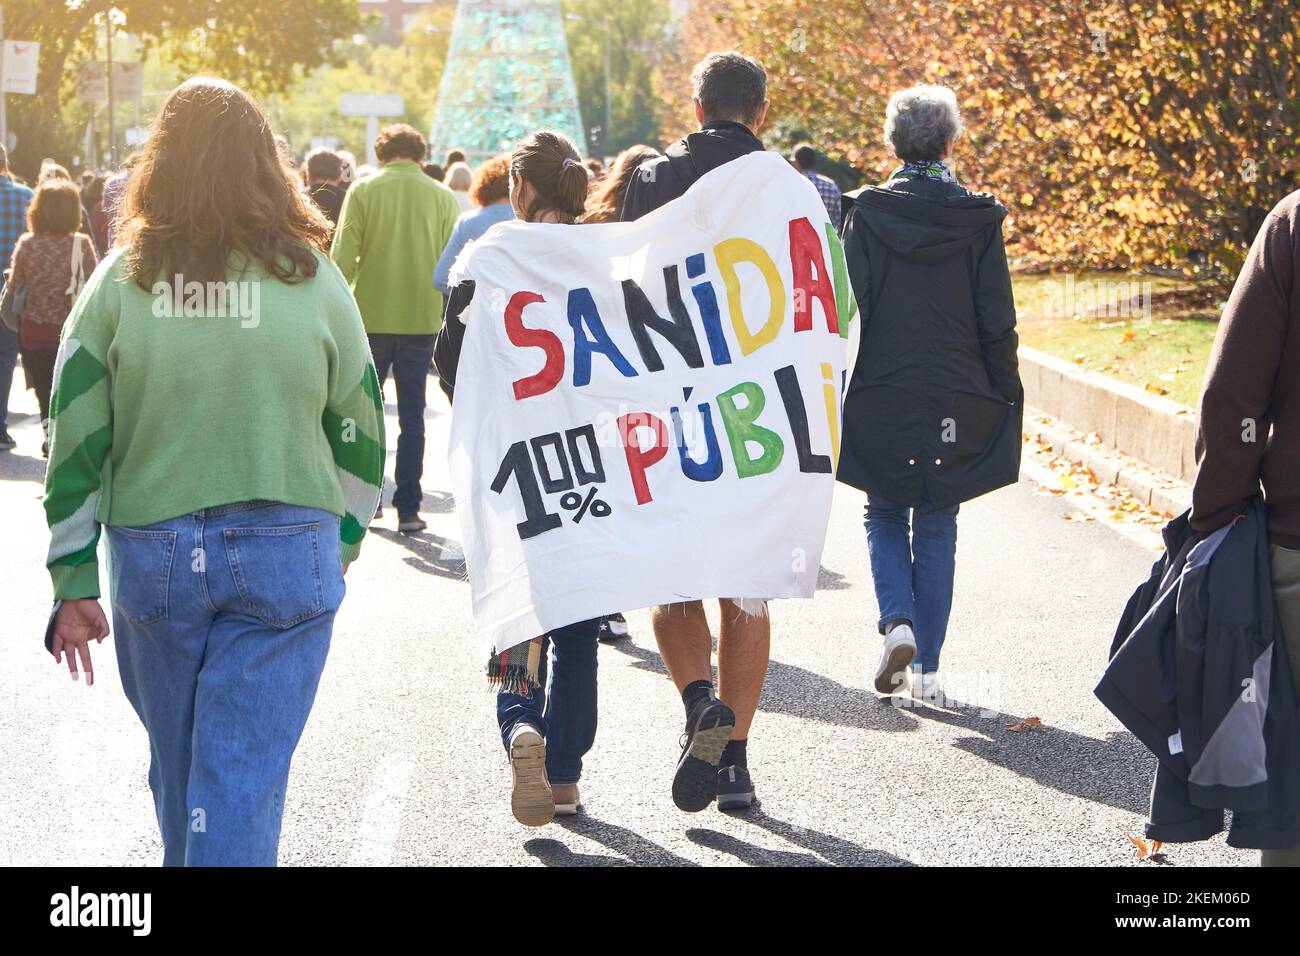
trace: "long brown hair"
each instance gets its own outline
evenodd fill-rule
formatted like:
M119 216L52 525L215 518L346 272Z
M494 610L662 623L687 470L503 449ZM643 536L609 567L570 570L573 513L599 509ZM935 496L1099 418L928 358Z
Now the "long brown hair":
M34 234L43 235L68 235L78 232L81 227L81 214L82 206L79 192L73 181L50 178L38 185L28 209L28 230Z
M135 283L148 292L160 275L181 274L187 282L225 282L233 253L243 257L242 268L257 261L274 277L290 284L315 275L318 266L313 250L324 250L330 234L329 222L314 205L304 200L291 170L284 166L265 113L246 93L224 80L197 77L180 85L166 98L144 146L132 166L126 196L118 220L127 272Z
M657 158L661 155L655 148L647 145L635 145L625 149L617 156L588 203L587 212L580 221L584 223L620 222L624 199L633 176L644 161Z
M583 214L586 200L589 180L588 174L572 141L560 134L544 130L529 135L517 145L510 157L510 172L513 177L520 178L532 187L533 197L530 208L525 210L526 221L535 221L538 215L552 211L570 224Z

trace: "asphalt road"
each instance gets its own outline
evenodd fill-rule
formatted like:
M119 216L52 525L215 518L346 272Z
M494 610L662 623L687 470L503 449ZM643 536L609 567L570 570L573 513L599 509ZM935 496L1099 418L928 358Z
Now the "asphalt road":
M858 493L841 488L835 501L817 598L773 605L773 660L748 752L762 807L746 816L677 812L668 794L682 724L680 702L660 663L645 612L629 613L632 639L600 650L600 730L581 784L587 811L575 821L528 830L509 816L509 770L496 733L492 696L482 681L444 455L450 410L431 379L425 510L432 527L417 538L396 535L391 508L351 571L329 663L291 776L281 850L284 865L396 864L695 865L1134 865L1130 834L1140 835L1154 761L1091 696L1119 611L1153 559L1152 553L1103 524L1063 521L1071 505L1024 482L964 506L959 520L958 584L943 669L950 692L967 704L953 709L898 709L867 690L879 646ZM0 460L0 865L156 864L162 858L146 782L147 738L121 692L110 639L96 652L96 686L73 684L40 646L50 595L43 563L47 540L39 499L42 471L34 399L15 387L11 428L20 445ZM1254 864L1254 855L1231 850L1219 840L1166 850L1171 864ZM1028 715L1042 718L1044 731L1012 734L1005 726ZM395 406L389 404L389 428L396 435Z

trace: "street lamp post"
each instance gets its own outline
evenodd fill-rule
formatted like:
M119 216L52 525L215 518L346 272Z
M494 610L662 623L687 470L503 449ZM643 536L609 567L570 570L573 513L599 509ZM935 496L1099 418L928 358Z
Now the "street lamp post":
M110 168L117 170L117 153L113 72L112 29L112 4L109 0L105 5L105 36L106 54L105 77L108 117Z
M3 4L0 2L0 146L7 150L8 146L7 97L2 85L4 54L4 15Z
M608 148L611 124L611 62L610 29L608 12L603 16L604 36L604 104L605 108L604 127L604 134L602 138L602 145Z

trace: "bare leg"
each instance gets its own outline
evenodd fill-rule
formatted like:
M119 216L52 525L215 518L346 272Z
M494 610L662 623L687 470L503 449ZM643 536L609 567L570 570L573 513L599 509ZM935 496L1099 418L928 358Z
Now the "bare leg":
M695 681L703 680L712 682L711 652L712 640L702 602L694 601L684 603L656 606L652 612L652 625L662 658L679 692Z
M718 696L735 712L735 724L731 739L740 740L747 739L750 727L758 706L764 685L770 650L770 617L765 613L761 615L747 615L730 600L721 600L721 624L718 649Z

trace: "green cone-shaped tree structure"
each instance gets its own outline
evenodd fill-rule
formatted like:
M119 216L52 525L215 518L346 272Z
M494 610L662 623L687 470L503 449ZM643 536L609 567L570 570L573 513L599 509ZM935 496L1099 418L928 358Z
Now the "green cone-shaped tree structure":
M526 134L545 128L568 135L583 153L587 148L569 59L560 0L459 0L430 141L435 158L451 147L463 149L472 162L508 151Z

